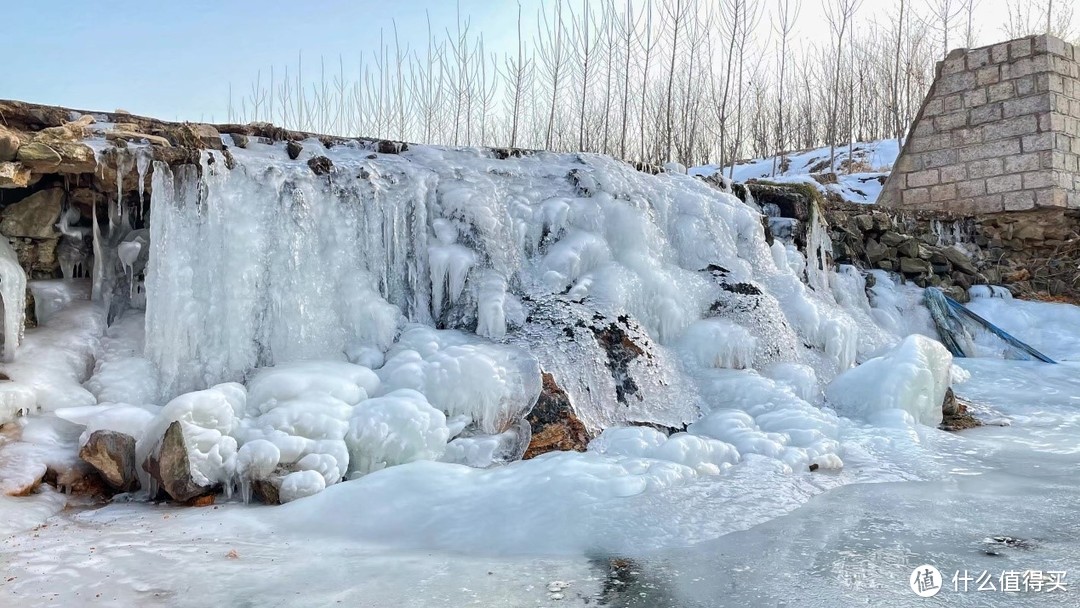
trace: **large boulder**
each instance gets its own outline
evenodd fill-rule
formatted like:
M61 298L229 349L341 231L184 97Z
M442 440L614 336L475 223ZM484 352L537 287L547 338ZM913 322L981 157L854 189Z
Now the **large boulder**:
M215 493L216 487L201 485L195 481L181 421L173 421L168 427L157 446L143 464L143 468L157 482L159 489L177 502L186 502Z
M529 459L550 451L585 451L591 438L584 424L577 418L568 395L557 383L553 375L542 371L542 390L537 402L527 418L532 430L532 437L522 459Z
M99 430L92 433L79 452L80 458L94 468L113 489L123 492L133 491L139 487L139 483L136 470L135 439L124 433L108 430Z
M10 237L25 237L39 239L51 239L60 236L54 225L59 221L64 194L62 188L49 188L32 194L24 199L5 208L0 213L0 233Z

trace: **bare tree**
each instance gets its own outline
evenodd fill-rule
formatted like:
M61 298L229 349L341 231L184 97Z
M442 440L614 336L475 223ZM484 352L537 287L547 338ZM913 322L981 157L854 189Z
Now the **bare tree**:
M781 157L781 168L784 164L784 152L786 148L784 125L785 103L784 96L785 74L787 62L788 46L788 41L797 20L801 7L801 2L797 0L792 4L791 0L778 0L777 9L777 14L774 26L780 38L779 69L779 75L777 80L778 98L777 110L776 151ZM776 175L776 157L774 154L771 169L771 175Z
M830 171L835 171L835 153L837 130L837 105L840 94L840 87L844 42L848 29L861 0L833 0L830 4L826 6L825 14L832 33L835 38L835 62L833 69L832 101L829 121Z

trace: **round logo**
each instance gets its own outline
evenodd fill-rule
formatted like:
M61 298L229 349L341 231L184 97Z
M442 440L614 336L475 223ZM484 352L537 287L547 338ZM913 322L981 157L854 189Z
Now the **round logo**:
M913 570L909 578L909 586L915 594L921 597L931 597L936 595L941 589L943 585L943 580L941 574L936 567L926 564L918 567Z

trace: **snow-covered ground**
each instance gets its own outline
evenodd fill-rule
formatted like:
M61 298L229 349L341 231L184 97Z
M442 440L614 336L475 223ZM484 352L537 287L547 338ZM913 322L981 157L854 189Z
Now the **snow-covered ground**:
M896 139L868 142L856 142L850 147L845 145L836 148L832 172L829 164L830 148L826 147L790 153L783 156L771 157L740 161L731 166L719 167L714 164L691 168L689 174L705 176L712 175L722 170L722 174L736 182L743 182L753 179L782 183L805 183L813 185L824 193L833 193L850 202L867 204L876 202L886 179L899 153L899 146ZM814 179L829 173L836 173L836 182L832 183L825 179Z
M229 173L204 167L204 179L156 169L145 312L133 305L106 329L103 305L85 300L91 286L80 280L33 283L41 326L28 331L2 386L31 415L15 420L0 439L0 479L76 469L78 444L95 428L117 429L137 437L140 456L172 421L181 421L195 478L235 489L214 507L184 508L147 502L145 492L122 496L105 506L71 503L47 485L26 497L0 497L0 601L6 605L539 606L916 605L906 579L923 562L952 570L1063 570L1079 556L1080 532L1066 516L1080 506L1080 489L1070 481L1080 457L1075 437L1080 429L1080 311L1073 306L976 297L973 309L1063 363L1056 365L989 359L954 360L936 340L918 289L876 271L872 289L854 268L822 272L816 262L827 242L818 230L806 255L780 241L766 245L754 209L686 175L649 176L602 157L554 155L498 160L479 152L423 148L370 158L370 151L306 142L304 155L327 154L336 167L328 180L286 159L282 148L252 143ZM520 417L539 392L539 369L556 374L590 428L609 427L582 452L557 452L520 462ZM635 318L650 365L623 369L636 383L617 385L591 331L575 334L576 320ZM942 397L950 385L988 421L1009 422L956 435L937 430ZM245 504L249 484L280 464L290 467L280 507ZM1010 594L1013 603L1072 605L1066 593ZM1025 540L992 559L983 540L998 535ZM644 418L688 429L671 435L625 422ZM972 605L989 602L980 592L953 593L950 584L941 596Z

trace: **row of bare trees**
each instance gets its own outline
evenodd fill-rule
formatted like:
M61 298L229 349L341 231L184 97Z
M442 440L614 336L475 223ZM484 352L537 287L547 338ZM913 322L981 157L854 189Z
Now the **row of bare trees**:
M259 72L246 92L229 92L229 121L268 121L300 130L462 146L486 145L604 153L645 163L724 164L736 158L765 156L822 145L836 149L857 140L902 138L931 82L933 66L960 34L970 46L974 39L972 15L982 0L898 0L887 10L865 11L860 0L767 0L539 0L534 16L518 5L516 46L494 53L467 17L459 14L452 25L437 27L428 20L427 42L417 49L403 44L396 28L351 61L339 56L335 65L298 56L296 64ZM825 15L830 35L810 43L796 35L799 17L813 11ZM1028 3L1008 27L1030 28L1034 8ZM1066 13L1051 0L1044 0L1050 15Z

